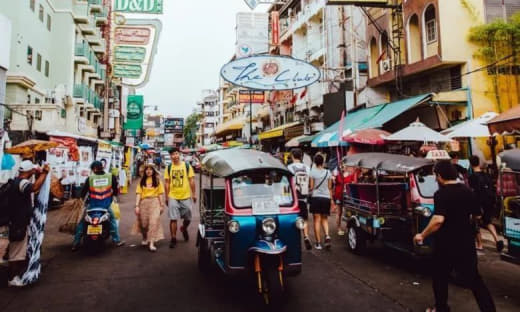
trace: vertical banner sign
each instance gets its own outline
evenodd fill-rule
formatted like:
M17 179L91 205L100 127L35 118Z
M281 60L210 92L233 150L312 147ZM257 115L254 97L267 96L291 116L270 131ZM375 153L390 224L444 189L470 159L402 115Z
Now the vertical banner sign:
M143 129L143 106L144 100L142 95L128 95L127 114L127 119L123 129Z
M274 11L272 12L271 13L271 34L272 36L271 41L272 45L277 46L280 44L280 26L279 13L278 11Z
M258 54L267 53L269 49L269 13L258 13L242 12L237 14L236 29L237 40L236 43L236 53L239 58L250 56L254 54Z

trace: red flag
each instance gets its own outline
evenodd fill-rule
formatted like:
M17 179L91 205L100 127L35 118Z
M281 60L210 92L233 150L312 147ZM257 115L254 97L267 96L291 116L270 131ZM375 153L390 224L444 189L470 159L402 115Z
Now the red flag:
M294 94L291 99L290 103L293 104L295 104L298 98L298 95L296 94Z
M307 92L307 88L306 87L300 95L300 99L302 99L306 96Z
M386 54L386 50L383 50L383 51L376 61L377 65L378 64L382 61Z

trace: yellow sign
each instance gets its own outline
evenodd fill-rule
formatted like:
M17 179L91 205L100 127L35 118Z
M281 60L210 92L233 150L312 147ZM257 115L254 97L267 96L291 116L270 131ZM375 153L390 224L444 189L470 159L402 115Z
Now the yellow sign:
M87 230L87 235L98 235L102 234L102 225L96 225L98 226L92 225L88 225Z

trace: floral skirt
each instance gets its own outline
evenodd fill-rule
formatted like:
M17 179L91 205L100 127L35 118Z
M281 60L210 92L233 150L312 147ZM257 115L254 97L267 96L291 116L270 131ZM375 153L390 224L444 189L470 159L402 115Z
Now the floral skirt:
M139 208L140 208L140 212L135 223L134 224L131 233L135 235L141 234L144 240L156 242L160 240L165 238L160 219L161 214L160 212L161 208L159 199L156 197L152 198L146 198L141 200Z

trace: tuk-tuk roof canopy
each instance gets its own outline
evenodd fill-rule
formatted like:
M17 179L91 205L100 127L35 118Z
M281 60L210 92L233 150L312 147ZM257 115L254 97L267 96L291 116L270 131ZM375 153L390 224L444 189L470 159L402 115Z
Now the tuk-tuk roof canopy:
M290 172L280 160L267 153L254 150L242 149L230 149L211 152L209 153L203 158L202 163L203 168L213 175L221 177L226 177L238 174L242 172L253 170L263 170L268 169L282 171L286 172L290 174Z
M422 158L418 158L402 155L383 153L362 153L343 157L343 164L347 166L371 169L378 169L392 172L401 173L413 172L424 167L429 166L434 164L432 160Z
M500 159L502 163L505 163L506 168L508 168L515 171L520 171L520 149L511 149L513 150L508 150L503 152L499 154Z

